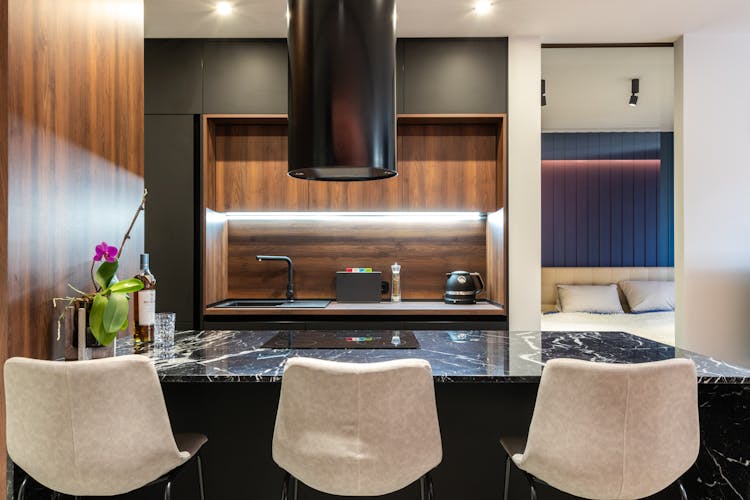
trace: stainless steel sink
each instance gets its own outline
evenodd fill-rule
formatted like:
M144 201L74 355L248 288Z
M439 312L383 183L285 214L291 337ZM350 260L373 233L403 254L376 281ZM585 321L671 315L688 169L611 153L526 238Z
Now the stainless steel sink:
M213 305L212 307L221 308L251 308L255 307L262 308L272 307L287 308L326 308L331 300L314 300L300 299L291 301L282 299L231 299Z

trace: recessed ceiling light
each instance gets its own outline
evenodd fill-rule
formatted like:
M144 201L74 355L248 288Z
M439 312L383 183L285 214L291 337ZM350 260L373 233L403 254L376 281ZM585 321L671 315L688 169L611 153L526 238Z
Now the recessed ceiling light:
M218 2L216 6L216 10L219 15L227 15L231 14L232 10L232 5L228 2Z
M490 0L480 0L475 3L474 10L477 14L482 15L489 13L493 4Z

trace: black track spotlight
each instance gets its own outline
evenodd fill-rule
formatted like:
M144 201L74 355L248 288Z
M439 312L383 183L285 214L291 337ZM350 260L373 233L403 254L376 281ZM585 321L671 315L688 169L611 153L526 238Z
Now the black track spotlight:
M633 107L637 107L639 88L639 78L635 78L631 80L631 95L628 104Z
M543 78L541 81L541 106L546 106L547 102L546 93L546 82Z

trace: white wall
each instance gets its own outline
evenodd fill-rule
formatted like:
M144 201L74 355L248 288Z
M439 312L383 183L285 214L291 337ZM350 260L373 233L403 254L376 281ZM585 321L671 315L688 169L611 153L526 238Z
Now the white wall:
M508 49L508 138L508 236L509 290L508 303L509 326L511 330L540 330L541 279L541 112L540 107L541 53L540 39L536 37L510 37Z
M542 127L544 131L673 131L674 52L672 47L598 47L594 48L546 48L542 50L542 76L546 81L547 105L542 108ZM640 91L638 105L634 107L628 105L632 78L640 78Z
M675 45L675 256L677 300L676 341L678 346L750 365L750 235L750 63L750 35L686 34Z

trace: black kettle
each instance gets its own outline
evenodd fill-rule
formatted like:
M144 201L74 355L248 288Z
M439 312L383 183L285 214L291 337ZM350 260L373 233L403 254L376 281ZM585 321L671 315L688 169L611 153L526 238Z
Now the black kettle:
M480 274L476 272L454 271L450 273L445 273L447 277L445 295L445 303L452 304L472 304L476 303L476 296L484 290L484 284ZM474 276L478 282L478 288L475 282Z

